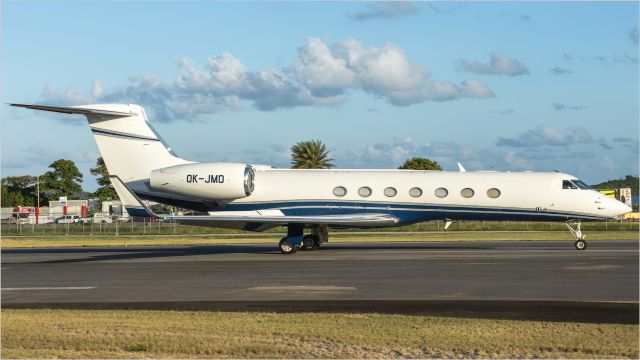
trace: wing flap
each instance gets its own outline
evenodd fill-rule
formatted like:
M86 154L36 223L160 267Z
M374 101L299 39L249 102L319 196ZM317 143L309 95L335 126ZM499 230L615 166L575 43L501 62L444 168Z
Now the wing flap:
M196 224L199 222L212 226L217 223L222 224L232 223L230 222L280 225L293 224L352 226L357 227L382 226L391 226L397 224L398 220L396 217L386 214L361 213L351 214L327 215L293 216L284 215L280 216L242 215L225 214L221 211L219 214L213 215L191 216L173 216L169 217L172 221Z

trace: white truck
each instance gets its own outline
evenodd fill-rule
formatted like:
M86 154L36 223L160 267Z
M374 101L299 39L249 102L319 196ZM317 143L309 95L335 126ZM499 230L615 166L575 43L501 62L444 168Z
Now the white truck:
M77 223L81 220L80 216L74 215L64 215L54 220L55 224L72 224Z
M93 213L95 214L91 214L85 218L82 218L80 221L86 224L93 223L100 223L102 224L113 223L113 219L112 218L109 214L101 213Z

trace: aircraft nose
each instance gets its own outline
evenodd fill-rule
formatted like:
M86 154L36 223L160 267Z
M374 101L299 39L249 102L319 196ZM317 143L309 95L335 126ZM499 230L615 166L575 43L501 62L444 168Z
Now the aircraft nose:
M621 203L619 204L622 204L622 211L621 215L623 215L633 211L633 209L629 206L625 204Z
M619 216L623 215L632 211L632 208L623 203L619 201L614 199L610 199L607 207L610 209L613 216Z

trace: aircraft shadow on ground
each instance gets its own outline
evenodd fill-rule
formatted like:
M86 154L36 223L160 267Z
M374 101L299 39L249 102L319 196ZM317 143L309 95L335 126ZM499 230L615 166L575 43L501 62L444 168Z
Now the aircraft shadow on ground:
M171 248L173 247L153 248L135 248L127 249L123 248L115 249L69 249L65 252L57 251L54 253L61 254L89 254L89 257L26 262L24 263L39 264L73 263L115 260L138 259L158 258L184 256L195 256L219 254L245 253L260 254L280 254L274 247L261 247L248 245L244 246L240 245L215 245L213 246L181 247ZM106 253L103 255L92 255L96 253ZM39 253L48 253L46 250Z
M282 255L274 245L237 244L239 245L221 245L166 247L99 248L83 248L29 249L13 249L3 250L3 254L88 254L88 257L26 262L21 263L42 264L71 263L118 260L156 258L183 256L194 256L228 254L252 254L286 256L298 256L296 255ZM360 244L349 244L327 245L317 251L300 251L299 254L305 253L311 255L318 252L325 253L348 250L353 251L400 250L483 250L496 249L491 245L483 246L455 245L449 245L429 243L413 244ZM93 255L103 253L104 255Z

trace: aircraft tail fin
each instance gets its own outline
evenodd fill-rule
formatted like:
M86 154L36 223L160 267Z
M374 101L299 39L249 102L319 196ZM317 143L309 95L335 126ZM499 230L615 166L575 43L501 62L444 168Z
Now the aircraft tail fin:
M126 182L148 179L151 171L157 169L170 166L191 163L176 155L153 128L149 122L143 107L133 104L101 104L65 107L27 104L9 104L13 106L45 111L72 114L78 114L86 116L108 171L110 175L115 175Z

